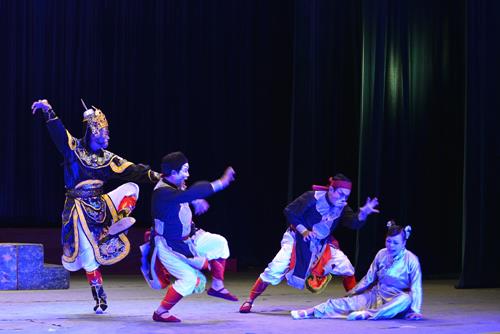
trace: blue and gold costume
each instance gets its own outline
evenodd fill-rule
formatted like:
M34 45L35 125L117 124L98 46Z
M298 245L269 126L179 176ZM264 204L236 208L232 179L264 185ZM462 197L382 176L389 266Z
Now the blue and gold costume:
M64 160L63 164L66 193L66 198L62 215L62 227L61 240L63 248L62 263L69 272L84 269L95 301L94 312L103 313L108 307L101 274L99 269L99 265L110 265L123 259L130 252L130 244L124 232L136 221L128 216L135 207L140 188L133 182L129 182L105 194L103 190L104 183L110 179L155 183L160 179L160 174L152 171L147 166L134 164L104 149L109 139L108 123L103 112L94 107L85 111L83 115L88 128L83 139L74 138L65 128L62 122L55 114L47 100L38 100L33 103L32 108L34 114L38 109L42 109L50 136Z
M78 139L72 136L65 128L61 120L51 111L45 114L50 135L58 150L64 158L64 176L66 192L66 199L62 216L62 226L63 264L74 262L79 253L79 233L83 232L92 247L95 258L98 264L108 265L118 262L128 254L131 247L127 238L124 233L114 236L108 236L107 230L119 217L117 209L108 194L103 193L103 184L110 179L118 179L130 181L154 183L159 180L159 174L153 171L147 166L132 163L104 149L94 152L87 147L84 139Z

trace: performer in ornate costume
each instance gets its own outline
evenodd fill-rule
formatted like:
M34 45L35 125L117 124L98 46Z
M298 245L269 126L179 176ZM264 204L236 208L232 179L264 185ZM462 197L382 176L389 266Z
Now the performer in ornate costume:
M290 226L284 234L281 243L281 249L257 280L251 289L249 297L240 307L240 313L249 313L256 298L266 289L269 284L278 285L285 277L289 285L298 289L303 289L305 285L311 292L321 292L327 285L333 274L344 276L343 283L346 291L355 286L354 268L347 257L339 248L338 243L331 234L339 224L352 229L358 229L363 226L368 215L379 211L375 208L378 204L377 198L372 199L368 198L365 205L356 213L346 204L351 191L352 182L342 174L338 174L331 178L329 186L313 186L313 191L306 192L296 199L285 208L284 213Z
M182 298L195 292L200 293L204 290L206 280L201 270L209 269L212 276L212 285L207 293L212 296L234 301L239 300L224 287L224 278L225 262L229 255L229 249L226 239L219 235L210 233L196 227L192 219L192 212L189 206L190 202L194 206L196 214L204 213L208 208L208 203L203 199L227 187L234 179L234 170L229 166L221 178L210 183L206 181L198 182L187 188L185 182L189 175L189 162L182 152L174 152L165 156L162 160L162 168L163 178L156 186L152 196L152 206L151 210L154 223L150 236L150 242L141 247L143 254L142 271L147 281L152 288L164 288L168 286L167 292L160 305L153 315L153 320L161 322L180 322L180 319L170 314L171 308ZM170 279L176 280L170 285ZM152 254L150 261L149 257L150 250Z
M401 315L410 320L418 320L422 318L421 310L422 298L421 271L418 257L404 247L412 229L408 226L403 228L390 221L385 241L386 247L378 252L366 275L354 288L350 290L345 298L330 299L326 302L309 309L291 311L291 315L295 319L322 318L346 318L350 320L358 320L369 319L373 320L388 319Z
M80 139L75 138L67 131L47 100L38 100L32 104L33 115L38 109L42 110L51 139L64 158L64 174L66 193L66 198L62 216L62 244L63 248L62 263L69 272L84 269L95 301L94 311L101 314L107 307L106 295L104 291L99 266L113 264L121 260L129 253L130 244L124 232L135 220L128 216L134 208L139 194L139 188L135 183L129 182L106 194L103 191L103 185L109 179L115 178L130 181L154 183L160 179L159 173L154 172L147 166L134 164L106 150L109 139L108 123L103 112L95 108L84 111L84 121L87 125L85 136Z

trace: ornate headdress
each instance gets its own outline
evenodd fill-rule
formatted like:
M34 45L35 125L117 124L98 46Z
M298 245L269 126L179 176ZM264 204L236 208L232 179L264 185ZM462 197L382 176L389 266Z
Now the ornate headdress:
M403 228L400 229L403 231L404 231L404 236L405 240L408 240L412 231L412 229L410 225L408 225ZM389 229L394 226L397 226L395 222L396 221L391 220L387 222L387 228Z
M92 109L87 109L85 104L82 99L82 103L86 110L83 114L83 122L87 122L87 125L90 129L93 135L98 135L101 129L108 127L108 123L106 118L103 112L99 109L93 106L92 105Z

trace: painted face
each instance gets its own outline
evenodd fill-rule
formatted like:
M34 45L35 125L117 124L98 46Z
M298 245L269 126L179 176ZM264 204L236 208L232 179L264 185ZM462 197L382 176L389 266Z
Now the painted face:
M91 147L93 150L104 149L108 147L110 137L109 134L109 130L107 127L100 129L98 134L96 135L91 134Z
M351 190L346 188L340 188L334 189L334 188L330 186L329 189L328 194L328 198L331 203L335 206L339 206L343 207L343 206L347 205L347 200L351 192Z
M385 245L388 252L393 257L397 255L401 250L405 248L406 242L403 237L403 233L393 236L387 236L386 238Z
M189 171L189 163L185 163L178 172L171 173L174 177L176 186L177 186L182 189L185 189L186 185L185 182L189 177L190 176Z

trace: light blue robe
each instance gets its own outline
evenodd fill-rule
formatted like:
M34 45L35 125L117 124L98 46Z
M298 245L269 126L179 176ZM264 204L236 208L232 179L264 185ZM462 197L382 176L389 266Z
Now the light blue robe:
M364 311L368 314L368 318L374 320L392 318L401 313L421 313L422 297L421 270L418 258L411 252L404 249L393 259L384 247L378 252L366 275L349 293L350 297L331 299L314 307L314 318L346 318L351 312Z

